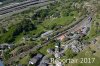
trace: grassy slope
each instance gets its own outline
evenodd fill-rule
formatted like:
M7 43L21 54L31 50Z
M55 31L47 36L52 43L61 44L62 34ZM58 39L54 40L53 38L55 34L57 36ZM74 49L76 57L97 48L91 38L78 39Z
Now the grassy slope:
M26 56L19 61L21 65L22 64L28 64L28 63L30 59L29 55Z
M58 18L48 19L44 21L43 25L46 26L51 26L55 24L58 25L69 25L72 21L74 18L75 15L77 18L78 14L77 11L72 11L73 16L69 16Z
M45 56L47 53L47 49L54 48L55 44L53 43L51 43L46 46L40 49L39 52L43 53Z
M72 21L74 18L74 16L78 17L79 16L77 12L75 11L71 12L75 15L71 16L69 16L57 18L46 19L43 23L38 25L36 30L31 31L31 34L33 34L37 35L45 31L47 29L45 27L51 26L50 27L56 24L56 26L59 25L65 25L66 26L72 23Z
M100 66L100 62L99 64L100 58L97 57L92 54L91 53L89 50L86 50L78 54L75 58L80 60L79 61L78 63L68 64L68 66ZM95 58L95 61L92 63L79 63L81 62L80 58ZM91 59L91 61L92 61L92 60Z

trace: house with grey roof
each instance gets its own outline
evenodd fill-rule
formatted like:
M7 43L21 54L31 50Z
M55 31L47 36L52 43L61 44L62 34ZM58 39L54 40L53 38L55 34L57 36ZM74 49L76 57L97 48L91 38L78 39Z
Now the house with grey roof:
M79 49L74 45L72 45L72 51L78 53L79 51Z
M43 63L38 66L48 66L48 64L44 63Z
M44 60L43 63L49 64L50 62L50 58L49 60L48 58Z
M32 58L29 62L29 64L36 64L36 62L40 59L34 58Z
M31 59L30 58L29 64L36 64L41 58L42 60L43 55L42 54L38 54L35 56Z
M83 27L82 29L82 33L85 34L87 34L90 28L88 27Z
M80 35L79 34L75 34L72 36L69 37L74 40L78 40L80 37Z

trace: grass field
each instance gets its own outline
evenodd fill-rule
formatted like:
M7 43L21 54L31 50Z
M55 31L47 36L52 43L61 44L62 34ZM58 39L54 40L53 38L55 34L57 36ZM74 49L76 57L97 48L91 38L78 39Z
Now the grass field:
M98 35L100 35L100 14L96 14L99 16L94 18L93 17L94 21L92 23L91 29L89 35L88 34L89 39L90 39Z
M37 29L30 32L31 34L35 35L39 35L47 30L52 30L52 27L60 26L63 25L61 26L66 26L72 23L73 18L74 20L73 16L68 16L68 17L54 18L45 20L44 22L38 25L37 24Z
M67 25L73 20L73 16L67 16L69 17L64 17L51 19L45 20L43 24L45 24L45 26L52 25L56 23L58 25Z
M47 49L48 49L52 48L50 49L54 48L55 44L53 43L48 44L47 46L45 46L39 50L39 52L44 54L45 56L47 53Z
M30 59L29 55L26 56L19 61L21 64L28 64L28 63Z

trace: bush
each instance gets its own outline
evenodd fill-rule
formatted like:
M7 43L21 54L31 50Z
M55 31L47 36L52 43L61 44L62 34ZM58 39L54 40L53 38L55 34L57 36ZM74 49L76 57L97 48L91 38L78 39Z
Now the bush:
M23 20L19 23L10 27L9 31L5 33L5 34L0 37L0 43L7 42L12 42L16 39L14 38L21 33L25 32L25 33L32 30L36 28L34 24L32 23L30 19L25 19Z

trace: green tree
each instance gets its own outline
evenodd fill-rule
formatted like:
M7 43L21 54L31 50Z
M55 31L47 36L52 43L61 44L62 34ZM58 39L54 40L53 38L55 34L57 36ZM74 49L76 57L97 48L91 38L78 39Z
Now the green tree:
M1 43L6 42L13 42L16 36L20 35L19 34L24 32L24 33L35 29L36 28L34 24L32 23L30 19L25 19L23 20L19 23L10 27L9 31L5 33L5 34L0 37L0 41Z

